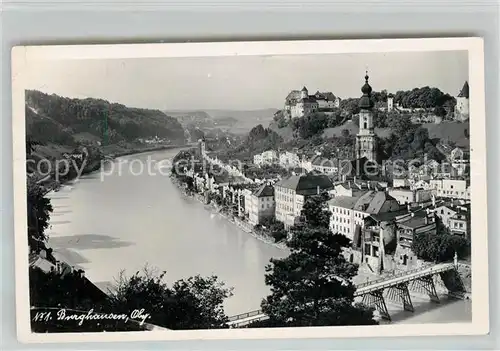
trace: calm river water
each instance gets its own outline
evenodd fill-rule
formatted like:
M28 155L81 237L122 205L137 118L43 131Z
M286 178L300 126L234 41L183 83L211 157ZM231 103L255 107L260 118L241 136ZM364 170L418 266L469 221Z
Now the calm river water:
M167 168L157 168L152 161L170 160L179 150L169 150L121 157L98 172L86 176L50 195L54 209L51 220L49 245L72 264L83 268L90 279L102 287L109 286L123 269L128 276L148 266L167 272L166 279L170 282L199 274L203 276L216 275L229 286L233 287L234 296L225 302L225 311L229 316L259 309L260 301L270 292L264 281L265 267L272 257L283 257L287 255L285 251L263 242L244 232L194 199L184 197L177 187L169 180ZM445 301L437 306L425 300L416 298L416 313L399 313L399 306L389 306L395 321L418 323L423 322L445 322L470 320L471 303L467 301Z

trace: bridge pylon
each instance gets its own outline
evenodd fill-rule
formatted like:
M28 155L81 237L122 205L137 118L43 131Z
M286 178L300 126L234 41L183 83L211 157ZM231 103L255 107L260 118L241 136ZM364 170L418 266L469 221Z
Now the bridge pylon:
M401 301L403 305L403 309L406 311L414 312L414 308L411 299L408 287L408 282L403 282L388 288L387 294L387 298L394 301Z
M376 290L363 295L362 302L364 304L367 306L374 307L380 314L381 318L391 321L391 318L386 305L383 294L383 289L380 290Z
M431 301L436 303L440 303L440 300L435 287L433 276L425 276L417 279L412 282L410 286L412 290L421 291L425 291L428 295Z

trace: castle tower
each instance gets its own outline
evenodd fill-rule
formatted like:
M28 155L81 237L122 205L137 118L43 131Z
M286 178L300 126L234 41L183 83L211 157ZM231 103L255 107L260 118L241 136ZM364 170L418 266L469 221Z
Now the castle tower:
M469 86L467 81L465 81L464 85L460 92L457 96L456 98L455 119L461 121L465 120L469 118Z
M356 158L359 159L365 157L371 161L376 161L376 143L373 120L373 113L372 109L374 105L371 95L372 89L368 82L369 77L366 71L365 79L365 83L361 89L363 94L359 101L359 106L360 110L359 117L359 131L356 137Z
M387 111L389 112L393 110L393 98L394 98L393 94L389 94L387 97Z
M304 86L301 91L301 99L307 99L309 95L308 96L308 91L306 87Z
M205 157L206 151L206 142L204 136L203 138L198 140L198 154L200 158L201 159L203 159Z

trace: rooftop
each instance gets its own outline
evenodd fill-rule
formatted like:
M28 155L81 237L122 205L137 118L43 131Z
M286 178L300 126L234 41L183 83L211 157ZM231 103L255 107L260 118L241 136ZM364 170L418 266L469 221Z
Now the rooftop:
M253 195L254 195L257 197L269 197L274 196L274 187L268 184L263 184L255 191Z
M458 93L458 97L464 97L468 99L469 97L469 86L467 81L466 80L459 94Z
M341 196L337 196L330 200L328 202L329 206L335 207L339 207L349 209L353 209L355 205L359 198L360 197Z
M414 216L409 219L409 220L402 222L399 223L399 226L414 229L418 228L423 227L432 223L433 222L427 222L426 224L426 217L418 216Z
M294 190L298 193L309 190L316 190L318 187L322 190L329 190L333 188L333 184L327 175L316 175L309 174L305 175L293 175L287 178L281 180L274 185Z

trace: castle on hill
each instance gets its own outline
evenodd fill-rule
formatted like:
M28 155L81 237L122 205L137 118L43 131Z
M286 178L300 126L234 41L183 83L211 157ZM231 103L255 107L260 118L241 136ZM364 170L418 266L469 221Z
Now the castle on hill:
M288 94L285 100L284 110L289 118L301 117L314 112L329 112L334 108L339 108L340 104L340 98L335 96L332 92L321 92L317 91L314 95L309 95L308 88L303 87L301 91L293 90Z

